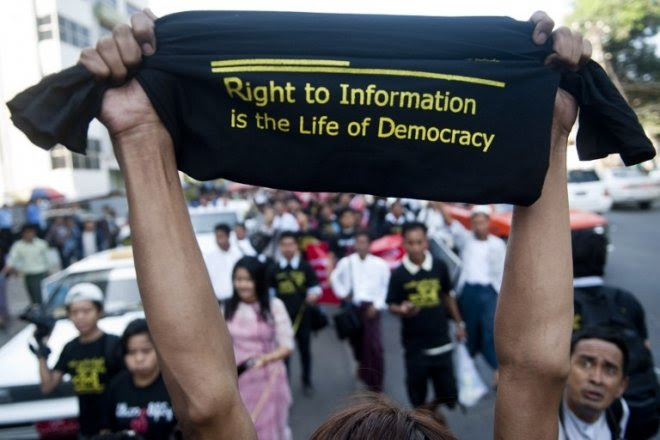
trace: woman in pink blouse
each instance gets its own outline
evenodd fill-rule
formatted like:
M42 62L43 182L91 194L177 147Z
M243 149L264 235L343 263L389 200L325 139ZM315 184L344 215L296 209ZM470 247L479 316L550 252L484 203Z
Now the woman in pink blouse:
M234 352L237 364L248 368L239 377L239 391L243 401L255 425L259 440L285 440L291 437L288 425L288 413L291 402L291 395L284 361L290 354L294 346L292 325L284 305L278 298L269 298L265 282L265 266L255 257L243 257L236 264L233 270L233 295L225 305L224 314L233 343Z

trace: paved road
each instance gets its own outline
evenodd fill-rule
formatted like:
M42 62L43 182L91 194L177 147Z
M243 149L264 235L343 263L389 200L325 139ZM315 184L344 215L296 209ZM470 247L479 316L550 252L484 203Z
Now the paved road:
M655 364L660 366L660 206L656 205L652 210L646 211L620 209L607 214L610 225L610 239L613 247L609 255L605 279L607 283L628 289L638 297L646 311L646 319L655 357ZM295 439L305 439L335 409L341 406L351 394L362 389L355 383L353 366L347 347L339 343L331 332L327 331L315 338L313 348L315 357L314 374L317 392L313 399L302 397L296 371L292 371L292 387L295 399L291 415L291 423ZM461 439L481 439L492 438L494 394L491 392L464 415L459 410L444 412L453 432ZM391 316L384 316L383 327L386 362L386 379L385 392L400 404L408 405L403 382L404 374L397 319ZM478 357L477 364L484 378L490 378L490 371ZM294 368L298 360L294 359Z
M649 211L627 210L616 210L607 215L610 222L610 235L613 248L609 255L606 277L606 282L626 288L635 293L645 307L655 358L656 366L660 364L660 272L660 205ZM299 379L297 354L292 361L292 387L294 399L290 420L295 439L306 439L323 420L344 404L351 395L363 389L354 378L355 368L347 345L340 343L329 328L313 339L315 396L311 398L303 397ZM402 351L399 340L399 324L396 318L385 314L383 318L383 331L386 362L386 377L385 392L396 401L403 405L407 405L403 379ZM492 432L494 396L492 392L465 414L458 410L445 413L451 428L460 439L479 439L492 438ZM21 310L27 303L25 294L20 287L20 283L14 280L10 289L9 301L13 311ZM22 325L15 320L8 331L0 331L0 344L4 343L9 335ZM478 359L477 364L484 378L490 378L490 372L483 362Z

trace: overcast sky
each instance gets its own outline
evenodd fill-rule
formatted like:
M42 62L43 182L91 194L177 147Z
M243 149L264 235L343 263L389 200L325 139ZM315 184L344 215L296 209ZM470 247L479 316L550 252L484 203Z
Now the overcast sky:
M304 0L243 0L239 2L234 1L210 0L150 0L151 9L159 16L179 11L196 9L209 10L243 10L286 11L352 13L379 13L392 14L453 16L468 15L505 15L521 20L527 20L535 10L544 10L558 23L562 22L565 16L572 9L572 0L538 0L534 1L524 0L465 0L441 1L437 0L373 1L347 0L318 1Z

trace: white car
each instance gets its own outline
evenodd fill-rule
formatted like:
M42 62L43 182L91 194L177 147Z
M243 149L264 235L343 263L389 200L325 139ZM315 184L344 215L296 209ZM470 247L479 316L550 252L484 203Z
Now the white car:
M0 349L0 438L15 439L32 439L44 436L52 437L58 434L71 434L77 430L78 401L73 392L69 377L65 376L63 383L52 393L46 396L41 393L37 358L28 350L28 343L32 340L35 324L29 324L18 333ZM48 359L48 365L52 368L57 361L64 345L76 336L77 332L71 321L66 318L64 299L70 287L81 282L90 282L99 286L104 293L105 314L98 324L105 332L120 335L130 321L144 316L139 296L131 248L123 247L98 253L73 264L66 269L45 279L42 285L42 293L47 313L58 319L47 343L52 351Z
M605 184L594 169L572 169L568 171L568 188L569 206L574 209L578 209L600 213L604 213L610 210L613 204L613 200Z
M649 209L654 201L660 199L660 177L656 177L643 171L638 168L613 168L601 172L602 177L615 204L625 204L629 203L636 204L643 209Z

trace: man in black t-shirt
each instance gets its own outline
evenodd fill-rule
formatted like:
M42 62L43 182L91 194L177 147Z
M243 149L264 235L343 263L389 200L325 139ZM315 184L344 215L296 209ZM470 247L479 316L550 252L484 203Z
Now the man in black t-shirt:
M51 393L60 384L64 374L69 374L79 402L80 437L85 439L97 434L100 428L99 421L101 414L103 396L110 380L122 367L117 350L119 340L117 336L104 333L97 325L103 311L103 293L99 287L90 283L83 283L73 286L69 291L65 300L68 316L80 334L65 345L56 364L51 371L46 362L50 351L45 344L47 337L38 340L39 348L33 350L39 358L39 370L41 382L41 391L45 394Z
M446 265L441 261L433 258L429 251L425 225L414 222L404 225L402 231L406 253L400 266L394 270L390 280L387 299L390 311L401 317L402 342L405 352L406 382L409 399L413 406L418 407L425 404L428 380L432 381L435 394L434 405L443 404L453 407L458 398L451 355L453 347L448 329L448 318L451 317L457 324L456 336L459 341L465 339L465 327L454 299L451 295L452 286Z
M337 215L340 231L335 236L330 239L329 248L335 262L353 253L354 251L356 227L356 214L351 208L345 208Z
M313 388L311 380L311 352L310 347L311 325L311 316L309 307L315 304L322 292L317 276L310 264L302 257L299 251L296 233L285 231L280 235L279 242L280 259L270 265L267 274L267 283L271 295L276 296L283 301L292 323L301 360L302 372L302 379L305 395L309 396L313 394Z

